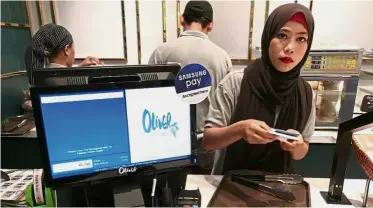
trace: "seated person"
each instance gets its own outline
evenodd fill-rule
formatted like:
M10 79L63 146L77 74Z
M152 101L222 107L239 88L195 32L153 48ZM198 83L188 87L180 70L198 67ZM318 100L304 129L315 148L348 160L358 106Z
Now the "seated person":
M38 32L34 35L30 43L27 47L25 53L25 65L30 85L34 85L34 72L36 69L47 68L72 67L75 60L75 50L72 36L68 30L62 26L54 24L46 24L40 28ZM60 78L52 80L47 80L47 85L56 85L74 83L76 84L85 82L85 78L79 77L74 77L72 78ZM102 64L104 63L97 58L89 56L78 65L81 66L86 66ZM27 112L33 111L29 91L25 91L25 101L21 107Z
M219 150L216 155L213 174L224 174L229 171L239 169L259 170L271 172L293 172L291 160L300 160L307 154L309 146L309 140L313 133L315 122L315 97L309 84L300 77L301 69L307 59L311 46L314 30L314 21L311 12L305 6L293 3L280 6L271 13L265 25L262 36L262 56L244 70L231 72L220 83L216 91L216 101L211 103L209 113L206 120L202 146L207 150ZM275 135L269 133L270 127L286 130L290 132L301 132L299 141L278 141Z
M75 60L75 49L73 40L72 36L68 30L62 26L54 24L47 24L42 26L39 30L33 37L25 52L25 63L28 76L30 84L34 85L33 75L34 69L45 68L72 67ZM84 61L79 64L79 66L88 66L93 65L104 64L97 58L88 56Z

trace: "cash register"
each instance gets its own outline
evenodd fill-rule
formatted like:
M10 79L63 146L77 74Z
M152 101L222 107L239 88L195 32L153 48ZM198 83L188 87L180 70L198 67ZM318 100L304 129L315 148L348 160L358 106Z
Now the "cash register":
M31 94L34 110L34 114L44 167L44 179L47 186L54 188L74 186L99 183L101 181L112 181L110 187L113 197L115 206L144 206L137 182L146 175L156 175L193 165L196 161L192 154L192 142L195 138L195 106L183 102L176 93L173 80L158 80L152 81L114 83L45 87L31 87ZM92 206L88 196L86 206ZM151 196L154 197L154 189Z

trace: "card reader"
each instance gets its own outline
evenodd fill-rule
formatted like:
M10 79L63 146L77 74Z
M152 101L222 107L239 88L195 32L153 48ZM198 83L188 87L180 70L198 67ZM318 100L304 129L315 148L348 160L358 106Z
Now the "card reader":
M269 133L279 136L278 140L299 140L299 134L295 133L288 132L283 130L277 129L272 128L269 132Z

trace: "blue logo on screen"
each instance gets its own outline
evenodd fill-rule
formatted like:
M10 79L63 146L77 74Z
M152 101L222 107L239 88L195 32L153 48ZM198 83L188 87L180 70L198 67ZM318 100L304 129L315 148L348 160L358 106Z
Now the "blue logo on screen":
M154 113L155 112L150 112L149 110L145 109L143 112L142 121L142 125L145 132L146 133L151 133L157 131L167 130L169 129L173 135L176 138L176 134L179 129L177 122L172 122L172 116L170 112L164 115L159 116Z

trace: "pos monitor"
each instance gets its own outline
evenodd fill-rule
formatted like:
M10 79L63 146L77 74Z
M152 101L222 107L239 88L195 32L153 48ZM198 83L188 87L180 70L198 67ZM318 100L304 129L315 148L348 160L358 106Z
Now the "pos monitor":
M195 106L182 101L176 93L173 80L164 80L162 81L151 81L123 83L49 87L32 87L31 92L38 137L40 141L46 181L49 186L56 187L64 185L123 176L123 175L159 171L167 171L173 168L178 168L191 165L195 162L191 152L192 142L195 135Z

